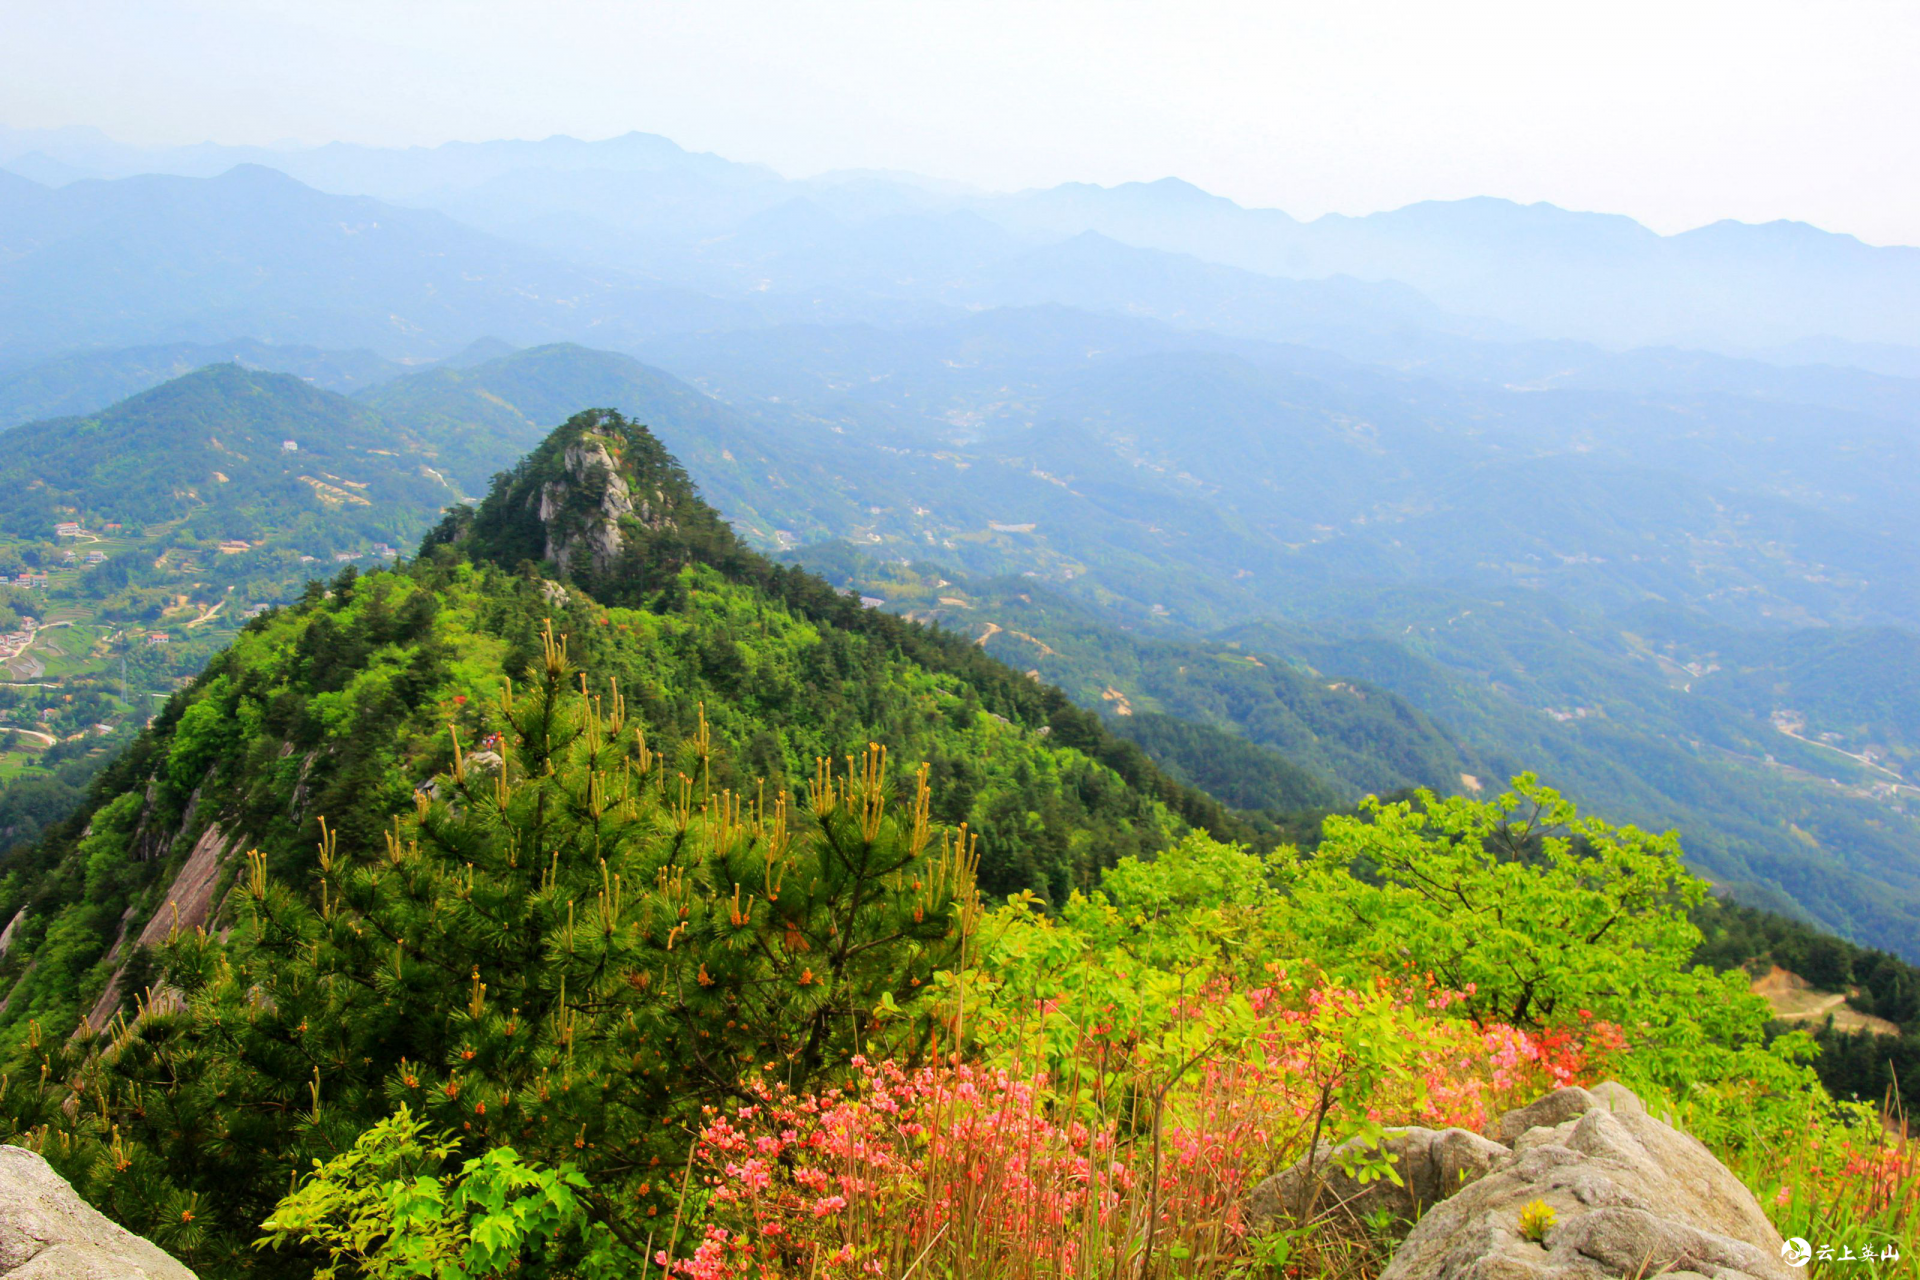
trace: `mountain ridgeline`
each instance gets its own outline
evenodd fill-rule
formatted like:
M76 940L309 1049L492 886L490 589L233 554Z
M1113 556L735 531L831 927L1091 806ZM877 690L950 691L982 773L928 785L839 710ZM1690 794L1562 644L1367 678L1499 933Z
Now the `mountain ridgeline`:
M1077 706L1059 689L1022 675L957 635L870 608L802 567L775 563L750 548L700 495L684 469L650 431L610 409L577 414L495 484L477 510L456 509L426 538L423 556L444 544L479 561L526 570L549 563L560 578L606 604L662 612L686 607L690 567L704 566L858 651L894 654L956 683L968 704L985 708L991 719L1036 735L1056 747L1090 757L1138 796L1186 823L1249 836L1247 821L1205 795L1171 781L1134 744L1108 731L1098 716ZM1104 863L1110 854L1094 852L1092 863L1075 869L1063 863L1046 872L1058 887ZM874 690L866 699L884 701L885 693ZM1046 889L1040 881L1014 886Z
M1626 218L1480 197L1300 223L1277 209L1247 209L1174 178L1104 188L1082 183L994 196L903 174L829 175L798 181L639 133L592 143L564 137L392 150L356 147L143 149L1 130L0 231L0 345L152 340L146 335L225 322L215 341L248 324L331 344L449 350L479 332L558 337L708 329L718 322L816 315L824 308L855 318L1047 299L1274 337L1357 333L1392 343L1407 330L1517 333L1618 345L1687 339L1724 348L1774 347L1913 365L1915 253L1793 223L1719 223L1664 237Z

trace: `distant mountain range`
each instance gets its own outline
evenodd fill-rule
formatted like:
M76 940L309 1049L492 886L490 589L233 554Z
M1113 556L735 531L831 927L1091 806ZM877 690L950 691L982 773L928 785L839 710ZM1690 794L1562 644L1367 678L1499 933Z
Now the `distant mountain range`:
M1419 204L1362 217L1331 215L1301 224L1274 210L1247 210L1174 179L1109 189L1075 184L1007 198L1009 226L1060 233L1090 229L1136 245L1196 254L1263 273L1308 278L1341 274L1402 281L1460 314L1500 319L1534 336L1575 338L1613 344L1678 344L1716 347L1767 346L1817 335L1859 342L1920 345L1920 308L1913 288L1920 279L1920 248L1878 248L1801 223L1744 224L1727 221L1673 236L1660 236L1628 218L1487 198Z
M735 318L723 303L548 260L538 252L468 228L437 213L399 208L363 198L324 195L270 169L243 165L211 180L155 176L45 188L13 175L0 175L0 351L16 366L22 353L50 355L77 349L179 342L214 343L241 337L272 343L371 348L390 357L444 356L491 332L525 343L601 328L613 342L629 342L659 330Z
M0 163L16 174L54 185L156 172L211 179L241 164L274 168L320 190L433 210L578 264L620 268L709 293L741 288L962 300L992 283L995 263L1033 287L1047 276L1018 266L1018 247L1038 248L1090 233L1133 248L1176 254L1269 277L1397 282L1431 300L1423 304L1512 337L1571 338L1611 345L1677 344L1736 353L1767 351L1788 362L1839 360L1898 374L1915 372L1920 324L1920 248L1876 247L1803 224L1722 222L1674 236L1659 236L1627 218L1489 198L1419 204L1362 217L1332 215L1302 223L1275 209L1247 209L1174 178L1105 188L1080 183L1008 195L977 192L907 174L835 174L793 182L763 167L685 151L665 138L638 133L594 143L563 137L394 150L335 144L313 148L130 148L88 131L0 131ZM1018 297L1002 293L990 302L1087 301L1062 294ZM845 316L846 300L823 296L812 300ZM1154 288L1152 267L1127 292Z

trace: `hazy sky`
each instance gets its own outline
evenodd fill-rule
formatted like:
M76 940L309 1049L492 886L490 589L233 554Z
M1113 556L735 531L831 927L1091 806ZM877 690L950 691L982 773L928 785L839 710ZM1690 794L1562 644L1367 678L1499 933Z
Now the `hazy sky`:
M0 123L22 128L85 124L137 142L334 140L403 145L567 133L592 139L638 129L798 176L846 166L907 169L994 188L1179 176L1239 201L1308 216L1484 193L1631 214L1666 232L1714 220L1794 217L1881 243L1920 244L1920 11L1914 0L1620 0L1205 2L839 2L712 0L691 4L556 0L0 0Z

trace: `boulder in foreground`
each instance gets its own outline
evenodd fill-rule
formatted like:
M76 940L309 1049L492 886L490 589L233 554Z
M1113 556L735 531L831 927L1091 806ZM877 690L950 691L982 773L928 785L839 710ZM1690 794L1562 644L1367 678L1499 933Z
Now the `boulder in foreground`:
M85 1203L40 1155L20 1147L0 1145L0 1276L7 1280L195 1280L194 1273L152 1243L127 1231Z
M1792 1274L1781 1261L1781 1241L1753 1194L1696 1139L1648 1115L1631 1093L1616 1084L1588 1090L1561 1090L1489 1126L1496 1135L1512 1134L1512 1152L1487 1174L1426 1212L1400 1247L1381 1280L1598 1280L1626 1276L1708 1277L1712 1280L1786 1280ZM1553 1209L1553 1222L1535 1240L1522 1232L1522 1209L1538 1200Z

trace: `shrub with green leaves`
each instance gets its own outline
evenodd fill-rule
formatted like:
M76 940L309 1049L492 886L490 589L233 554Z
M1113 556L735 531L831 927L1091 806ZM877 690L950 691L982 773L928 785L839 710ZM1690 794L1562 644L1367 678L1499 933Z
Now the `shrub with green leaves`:
M447 1135L429 1136L426 1124L404 1106L360 1135L350 1150L315 1166L265 1223L260 1248L296 1243L323 1248L330 1262L314 1272L314 1280L337 1280L343 1270L375 1280L471 1280L508 1273L529 1277L552 1273L547 1263L568 1252L583 1255L579 1270L589 1276L618 1274L605 1229L591 1223L581 1194L586 1180L569 1164L556 1169L528 1166L511 1147L497 1147L460 1165L456 1173L442 1168L460 1146Z
M1632 1048L1626 1067L1634 1086L1675 1094L1707 1085L1739 1086L1743 1097L1807 1086L1811 1043L1802 1033L1765 1041L1769 1012L1738 972L1722 974L1690 962L1701 935L1687 914L1706 894L1706 885L1684 868L1676 834L1656 835L1582 815L1560 795L1523 774L1509 792L1487 801L1421 792L1413 802L1366 802L1358 816L1330 816L1316 853L1285 876L1291 917L1305 953L1331 973L1350 976L1381 972L1426 975L1470 997L1463 1008L1474 1018L1537 1028L1603 1019L1620 1025Z

